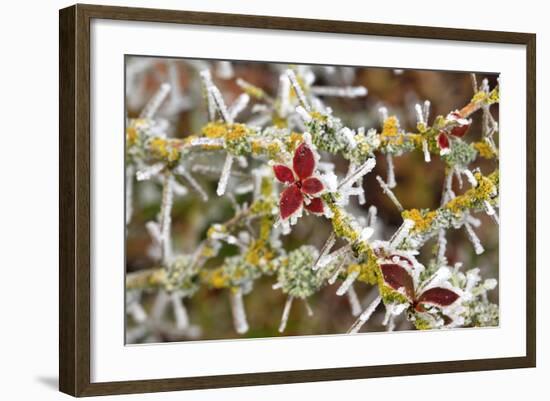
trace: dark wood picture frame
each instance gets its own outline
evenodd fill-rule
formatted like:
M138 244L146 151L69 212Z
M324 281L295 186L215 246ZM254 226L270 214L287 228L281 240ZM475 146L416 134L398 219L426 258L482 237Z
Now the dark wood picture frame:
M536 267L535 263L536 245L535 123L536 119L536 34L365 23L291 18L101 6L79 4L60 10L59 19L60 94L59 113L60 128L59 213L60 236L59 241L60 262L59 313L59 386L61 391L74 396L85 396L241 386L366 378L533 367L536 362ZM104 19L188 24L351 34L514 44L526 45L527 91L527 167L526 286L526 356L518 357L359 367L337 368L181 378L92 383L90 377L90 209L90 23L93 18Z

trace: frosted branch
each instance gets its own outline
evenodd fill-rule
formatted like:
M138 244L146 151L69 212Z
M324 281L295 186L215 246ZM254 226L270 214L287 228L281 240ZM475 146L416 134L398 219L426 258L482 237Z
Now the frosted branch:
M353 334L358 333L363 326L370 318L379 304L382 300L381 296L377 296L360 315L359 317L351 327L348 331L348 334Z

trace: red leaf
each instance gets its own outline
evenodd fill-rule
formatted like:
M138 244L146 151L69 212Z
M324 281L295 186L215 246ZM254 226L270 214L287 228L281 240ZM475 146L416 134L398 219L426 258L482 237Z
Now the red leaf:
M302 205L304 199L302 194L300 190L297 185L291 185L281 193L280 202L279 206L282 219L286 219L298 211Z
M296 174L300 179L304 179L309 177L312 175L315 168L315 159L312 149L305 143L300 144L295 152L293 160L293 169Z
M466 133L470 126L471 121L462 118L461 114L457 112L452 112L450 115L450 119L456 121L459 125L453 128L450 132L451 135L458 137L463 137ZM469 123L464 123L464 122L468 122Z
M273 169L275 176L280 182L285 183L292 183L296 180L295 179L294 175L291 169L286 166L282 165L275 165L274 164Z
M304 204L305 208L309 211L316 214L322 214L324 210L324 206L322 200L319 198L313 198L309 204Z
M380 267L385 283L396 290L403 287L408 298L412 300L414 297L414 286L413 279L406 269L396 264L381 264Z
M324 189L324 185L323 184L319 179L314 177L310 177L302 181L302 185L301 190L305 193L311 195L315 195L319 193Z
M450 305L458 299L459 295L452 291L441 287L435 287L437 288L432 288L426 291L421 294L417 301L418 304L422 303L426 303L433 304L441 306L446 306Z
M449 148L450 145L449 140L446 134L444 133L439 133L437 140L438 144L441 149L445 149Z
M469 124L464 124L466 125L457 126L452 129L450 133L452 135L458 137L463 137L466 133L468 130L470 126Z

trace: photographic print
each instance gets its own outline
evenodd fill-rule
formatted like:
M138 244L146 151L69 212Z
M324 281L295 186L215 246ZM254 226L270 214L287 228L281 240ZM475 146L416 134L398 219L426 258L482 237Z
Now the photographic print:
M498 73L418 70L360 66L314 65L227 60L183 59L127 55L125 61L125 237L126 344L291 336L479 328L499 326L499 226Z

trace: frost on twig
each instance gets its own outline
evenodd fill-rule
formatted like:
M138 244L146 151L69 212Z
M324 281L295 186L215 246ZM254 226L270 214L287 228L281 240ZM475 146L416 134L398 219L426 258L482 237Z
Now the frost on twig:
M358 333L364 325L370 318L379 304L382 300L381 296L377 296L365 310L360 314L358 318L350 328L347 333L351 334Z

